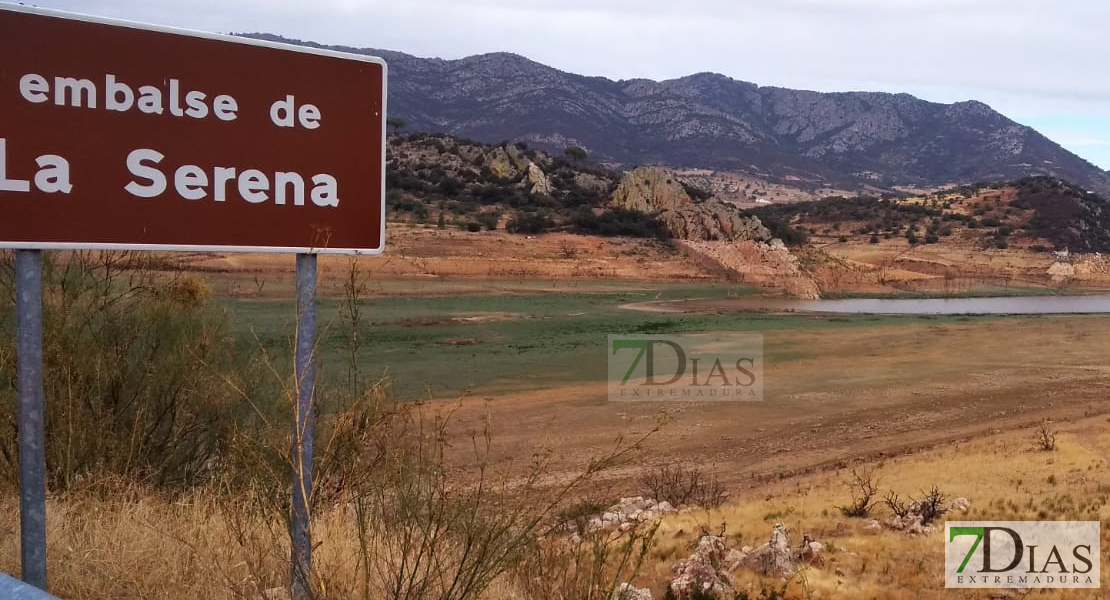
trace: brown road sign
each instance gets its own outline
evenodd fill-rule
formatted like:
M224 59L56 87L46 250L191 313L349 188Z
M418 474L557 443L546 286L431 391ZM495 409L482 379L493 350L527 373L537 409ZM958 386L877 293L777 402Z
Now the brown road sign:
M0 3L0 248L92 248L349 253L380 253L384 245L384 159L386 64L379 58L121 22Z

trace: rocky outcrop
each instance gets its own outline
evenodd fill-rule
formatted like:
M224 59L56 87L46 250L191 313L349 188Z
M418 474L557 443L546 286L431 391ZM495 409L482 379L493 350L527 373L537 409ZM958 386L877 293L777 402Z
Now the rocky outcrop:
M503 147L497 147L486 159L486 165L495 176L505 179L515 179L520 175L520 171L516 167L512 159Z
M664 170L648 167L639 167L625 174L613 195L612 204L626 209L656 215L673 237L684 240L707 241L732 241L741 240L770 241L771 233L756 217L745 215L736 207L712 198L702 202L695 202L678 179Z
M775 239L768 243L745 241L736 242L680 241L679 246L685 253L700 260L711 261L722 269L735 274L738 280L791 296L806 299L820 298L820 291L815 280L802 269L798 259L780 240Z
M485 164L495 176L505 179L516 179L523 176L525 189L532 195L552 195L554 188L544 170L537 164L525 156L524 152L514 144L506 144L495 148L486 158Z
M590 173L581 172L574 175L574 181L577 186L584 189L596 192L605 192L611 189L611 184L609 180Z
M1047 271L1051 281L1054 283L1064 283L1075 278L1076 272L1075 266L1071 264L1062 262L1054 262Z
M700 538L693 552L688 558L680 560L672 566L673 579L670 584L670 589L677 600L687 600L692 598L696 591L707 593L719 598L734 597L734 583L726 562L729 553L722 537L706 535Z
M640 167L625 173L612 197L612 203L626 209L656 215L684 251L708 268L743 281L768 286L796 297L813 299L820 296L815 281L801 271L797 259L756 217L747 215L734 206L712 198L696 203L678 179L660 168Z
M513 208L511 199L523 194L550 197L542 202L543 206L569 208L586 204L595 206L607 203L619 177L594 165L579 165L556 159L543 152L518 144L487 145L443 135L403 134L390 136L387 141L388 179L391 193L401 193L410 196L406 205L423 204L426 215L439 199L458 200L466 198L480 198L483 205L499 204L506 208Z
M520 171L527 171L533 163L524 154L523 150L514 144L505 144L504 147L505 152L512 162L514 167Z
M690 556L675 563L672 567L673 578L669 585L672 595L680 600L692 598L698 592L720 598L733 598L736 593L733 572L742 569L754 571L764 576L788 578L796 573L800 565L822 567L825 563L825 546L808 535L804 536L801 548L791 548L786 526L780 522L773 526L769 541L755 548L746 546L741 549L728 549L723 537L707 535L700 538Z
M648 167L639 167L625 173L613 195L612 203L626 209L651 214L674 210L692 203L692 199L678 180L672 175L660 169Z
M542 169L534 163L528 162L526 174L529 187L529 193L536 195L549 195L553 192L553 188L548 178Z
M773 527L771 536L768 542L753 549L744 548L736 558L731 569L746 569L755 571L764 575L785 577L793 574L797 567L795 557L790 548L787 530L784 524L778 523ZM801 552L820 552L822 548L810 549L807 544L816 543L807 538L806 545Z
M701 240L712 241L716 240L731 241L740 240L771 241L770 231L755 217L742 215L736 207L713 199L701 203L688 205L661 213L659 217L674 237L687 240Z

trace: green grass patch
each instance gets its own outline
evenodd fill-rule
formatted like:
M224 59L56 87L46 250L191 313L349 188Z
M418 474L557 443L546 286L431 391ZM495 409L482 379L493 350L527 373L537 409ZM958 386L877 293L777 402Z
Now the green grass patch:
M705 332L741 332L765 334L765 350L768 360L786 361L812 358L812 351L777 341L775 332L870 327L901 323L936 324L969 320L961 316L937 317L744 313L714 314L675 314L644 312L619 308L625 303L699 298L720 299L737 295L736 286L666 285L648 289L641 287L621 291L484 294L444 296L371 298L360 301L363 324L357 333L360 346L357 365L362 376L388 375L395 380L397 396L407 399L442 398L465 393L482 394L605 381L607 334L659 334ZM275 360L290 361L295 312L291 301L220 300L241 332L250 331ZM330 298L319 301L321 381L344 382L350 365L351 328L343 321L342 301Z

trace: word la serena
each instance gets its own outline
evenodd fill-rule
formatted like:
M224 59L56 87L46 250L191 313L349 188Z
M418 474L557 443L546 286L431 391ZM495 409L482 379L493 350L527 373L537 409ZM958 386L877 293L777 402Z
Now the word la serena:
M235 197L252 204L273 203L279 205L305 206L306 200L319 207L339 207L338 182L333 175L316 174L307 179L297 172L276 172L269 174L256 169L238 169L234 167L217 166L206 169L196 165L182 165L173 170L172 175L161 165L165 155L153 149L135 149L126 156L126 166L133 179L122 187L128 194L140 198L155 198L171 192L183 200L195 201L209 198L218 203ZM32 165L13 165L13 174L9 175L7 157L7 140L0 137L0 192L16 192L29 193L33 185L38 192L70 194L74 187L70 174L70 163L62 156L50 154L37 157Z

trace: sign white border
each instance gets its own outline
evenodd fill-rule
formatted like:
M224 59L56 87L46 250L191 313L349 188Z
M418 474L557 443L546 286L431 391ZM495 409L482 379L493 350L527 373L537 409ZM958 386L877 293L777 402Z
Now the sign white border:
M345 255L381 255L385 246L386 205L385 200L385 164L388 69L386 62L378 57L268 41L130 21L36 7L0 2L0 11L23 13L155 32L287 51L378 64L382 69L381 154L383 162L381 172L380 193L381 219L380 244L378 248L326 248L304 247L181 245L163 244L71 243L11 242L0 241L0 249L93 250L126 250L208 252L334 254Z

